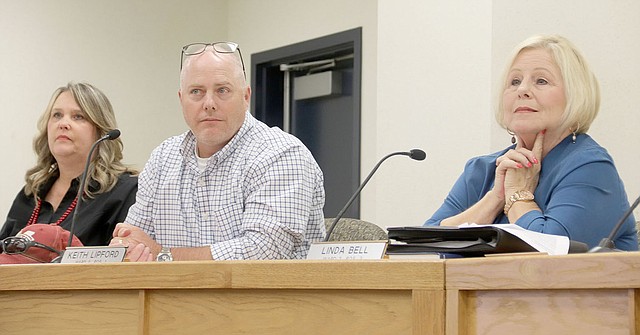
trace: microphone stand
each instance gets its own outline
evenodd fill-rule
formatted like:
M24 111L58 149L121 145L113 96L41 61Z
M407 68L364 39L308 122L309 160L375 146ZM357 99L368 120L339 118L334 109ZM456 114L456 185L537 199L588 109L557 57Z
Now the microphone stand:
M98 144L106 140L111 140L115 139L119 137L121 133L118 129L113 129L93 143L89 151L83 172L81 176L80 182L77 194L77 202L72 217L71 225L69 230L70 236L68 242L67 247L71 247L74 235L74 228L78 212L81 206L83 193L85 186L88 169L91 164L91 159L94 151ZM60 263L62 259L62 254L51 261L51 263Z
M418 149L414 149L409 152L397 152L391 153L383 157L376 165L363 182L358 188L347 202L334 219L328 229L327 234L324 241L327 242L329 239L338 222L352 203L357 197L379 167L385 160L392 156L399 155L405 155L410 157L416 160L424 160L426 156L423 150Z

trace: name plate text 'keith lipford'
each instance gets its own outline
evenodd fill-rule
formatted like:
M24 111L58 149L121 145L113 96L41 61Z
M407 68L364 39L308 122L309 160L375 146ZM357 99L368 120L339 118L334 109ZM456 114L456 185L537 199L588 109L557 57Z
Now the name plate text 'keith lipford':
M120 246L106 246L102 247L70 247L65 250L60 263L74 264L81 263L103 263L122 262L126 253L126 247Z

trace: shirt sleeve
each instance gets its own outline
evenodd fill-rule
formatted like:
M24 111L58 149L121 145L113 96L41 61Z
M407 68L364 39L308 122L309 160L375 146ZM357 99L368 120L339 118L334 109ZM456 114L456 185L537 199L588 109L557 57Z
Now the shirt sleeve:
M623 186L612 161L598 160L577 167L563 174L546 197L542 197L535 202L544 201L538 205L545 211L530 211L521 217L514 223L526 229L543 233L566 236L570 239L584 242L592 247L598 244L601 239L608 236L628 205ZM629 218L630 224L634 223L633 215ZM637 241L636 246L633 250L637 250Z
M473 158L467 162L463 172L457 180L439 209L425 222L424 226L439 226L442 220L458 214L464 211L480 200L493 186L493 182L495 177L495 159L492 155ZM482 223L478 222L478 224L491 224L486 222Z
M28 198L24 194L24 187L16 196L13 202L8 214L5 222L0 231L0 239L15 235L19 229L16 229L19 221L24 221L22 225L26 225L27 219L28 221L27 215L31 214L27 208Z
M246 194L239 237L213 244L211 250L213 259L284 259L302 257L295 253L304 242L307 225L313 212L318 210L318 200L314 199L318 184L322 185L322 176L317 165L309 153L301 147L293 147L279 153L268 155L249 169L246 182ZM323 232L319 232L315 239L321 239Z
M116 218L115 222L117 223L125 221L128 213L129 209L136 201L137 187L138 189L137 182L137 176L130 176L127 174L125 178L131 178L135 181L135 185L128 188L128 192L122 202L122 204Z
M158 179L157 175L161 160L160 155L160 148L156 148L152 153L143 170L138 177L138 187L135 199L135 203L129 208L128 213L126 217L125 222L141 228L147 234L154 237L153 220L153 209L155 193L158 183Z

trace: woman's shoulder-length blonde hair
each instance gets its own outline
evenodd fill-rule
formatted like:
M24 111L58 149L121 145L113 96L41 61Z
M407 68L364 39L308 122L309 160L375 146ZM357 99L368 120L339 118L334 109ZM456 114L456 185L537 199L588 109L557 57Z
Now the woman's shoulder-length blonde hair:
M514 48L503 73L497 94L495 118L504 129L508 128L504 123L504 107L502 103L502 96L504 91L509 83L509 70L520 53L526 50L537 49L548 50L561 72L565 91L566 105L562 120L561 127L570 129L578 133L586 133L597 115L600 107L600 89L596 78L582 54L568 39L558 35L536 35L526 39Z
M25 178L26 182L25 192L28 196L33 194L37 200L43 195L37 194L42 186L53 178L57 178L59 174L56 161L50 150L48 143L48 122L55 102L62 92L70 92L86 117L96 127L97 140L111 130L117 128L117 123L111 103L101 90L87 83L78 83L70 82L65 86L57 88L52 95L47 107L39 119L37 126L38 132L33 142L34 150L37 156L37 161L35 166L27 171ZM86 187L85 192L86 196L91 197L111 190L116 184L120 175L125 172L135 173L137 172L125 166L121 161L123 157L123 144L120 138L113 140L105 141L96 148L92 160L91 168L88 173L88 180L93 182L94 187Z

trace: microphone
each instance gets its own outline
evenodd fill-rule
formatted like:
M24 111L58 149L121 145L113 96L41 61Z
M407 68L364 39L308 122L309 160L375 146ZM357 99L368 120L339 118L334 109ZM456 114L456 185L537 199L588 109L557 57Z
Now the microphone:
M613 239L620 229L626 220L631 214L636 207L640 204L640 197L638 197L618 222L608 237L602 239L599 244L588 251L588 253L614 252L621 250L616 249Z
M111 130L105 135L100 138L91 146L86 162L85 167L80 180L77 197L77 202L72 218L70 229L70 235L67 247L71 247L74 234L74 228L76 220L82 201L83 197L82 196L86 181L86 177L88 170L91 163L91 158L94 151L98 144L106 140L113 140L118 138L121 134L120 130L116 129Z
M387 155L382 158L376 165L359 187L347 202L345 206L341 210L334 219L328 229L327 234L324 241L328 241L331 235L339 220L355 199L360 193L364 187L374 174L382 163L391 156L400 155L410 156L409 157L415 160L421 161L426 158L426 154L423 150L417 149L413 149L408 152L394 152Z

